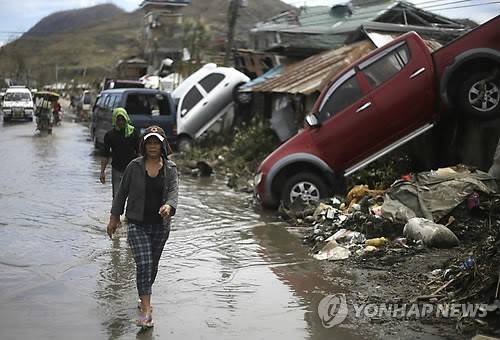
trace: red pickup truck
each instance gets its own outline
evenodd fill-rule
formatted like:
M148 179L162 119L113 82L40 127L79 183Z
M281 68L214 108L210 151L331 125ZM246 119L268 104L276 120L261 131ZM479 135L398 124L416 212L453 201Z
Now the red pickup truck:
M410 31L359 60L342 71L323 90L315 104L312 113L307 116L304 129L277 149L262 162L255 177L256 196L265 206L274 207L281 201L288 203L299 197L306 201L317 200L335 192L339 177L347 176L432 128L444 112L456 112L479 119L500 118L500 15L431 53L418 34Z

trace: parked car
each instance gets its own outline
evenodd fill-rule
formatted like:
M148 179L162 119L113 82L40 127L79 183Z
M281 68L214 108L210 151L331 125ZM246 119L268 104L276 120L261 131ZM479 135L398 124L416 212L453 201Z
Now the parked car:
M5 88L1 88L0 91L0 108L2 107L4 95L5 95L6 90Z
M23 86L12 86L7 89L4 94L2 104L3 120L4 122L12 120L24 120L33 121L34 108L34 104L32 95L29 89Z
M88 90L84 90L81 97L81 106L80 119L84 121L88 121L90 119L93 102L92 93Z
M261 163L255 178L256 195L265 206L276 207L281 200L286 204L300 197L306 201L317 200L338 190L338 180L353 173L375 160L432 128L438 119L446 117L445 113L460 113L476 119L488 119L500 116L500 30L500 16L499 16L469 32L431 54L423 41L415 32L405 34L349 66L336 76L323 90L313 108L313 112L307 116L304 129L273 152Z
M172 97L178 102L177 109L178 139L178 148L182 151L189 149L193 139L197 138L210 128L217 120L230 110L233 104L233 97L239 86L249 81L247 76L233 68L219 67L215 64L207 64L184 80L172 93Z
M103 146L105 133L112 128L112 110L118 107L122 107L126 109L135 127L141 134L148 126L157 125L164 129L168 139L169 143L175 146L177 142L177 130L176 123L175 106L170 94L158 90L135 88L121 88L119 89L110 89L101 92L94 106L90 126L91 137L96 148L100 148Z

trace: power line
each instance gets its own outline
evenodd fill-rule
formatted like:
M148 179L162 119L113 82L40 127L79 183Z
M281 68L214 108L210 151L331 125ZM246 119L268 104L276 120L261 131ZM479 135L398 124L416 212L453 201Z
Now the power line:
M411 2L415 5L418 6L429 3L441 2L446 1L450 1L448 0L428 0L430 1L426 1L418 3L418 4L413 1ZM297 0L299 1L288 2L287 4L291 5L295 4L304 3L305 5L306 0ZM306 1L313 2L317 0L315 0L308 0ZM314 6L309 6L312 7ZM306 6L307 8L307 5Z
M455 1L448 3L432 5L426 6L422 8L424 8L428 9L429 8L443 6L445 6L458 3L469 2L469 0L458 0L460 1Z

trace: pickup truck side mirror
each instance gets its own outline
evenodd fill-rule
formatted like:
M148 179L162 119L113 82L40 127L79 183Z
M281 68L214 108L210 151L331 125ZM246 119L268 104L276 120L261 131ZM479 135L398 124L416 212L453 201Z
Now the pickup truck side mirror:
M305 119L306 123L312 128L316 128L320 126L320 124L316 116L316 113L311 113L307 115Z

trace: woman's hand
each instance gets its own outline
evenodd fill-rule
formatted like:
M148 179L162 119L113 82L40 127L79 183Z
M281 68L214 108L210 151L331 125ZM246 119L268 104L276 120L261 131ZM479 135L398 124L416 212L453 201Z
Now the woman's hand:
M110 238L112 238L113 233L115 232L119 225L120 221L119 216L117 217L113 215L110 215L110 219L107 226L107 233Z
M159 210L159 213L162 218L166 218L166 217L170 216L171 212L171 206L167 204L165 204L161 206Z

